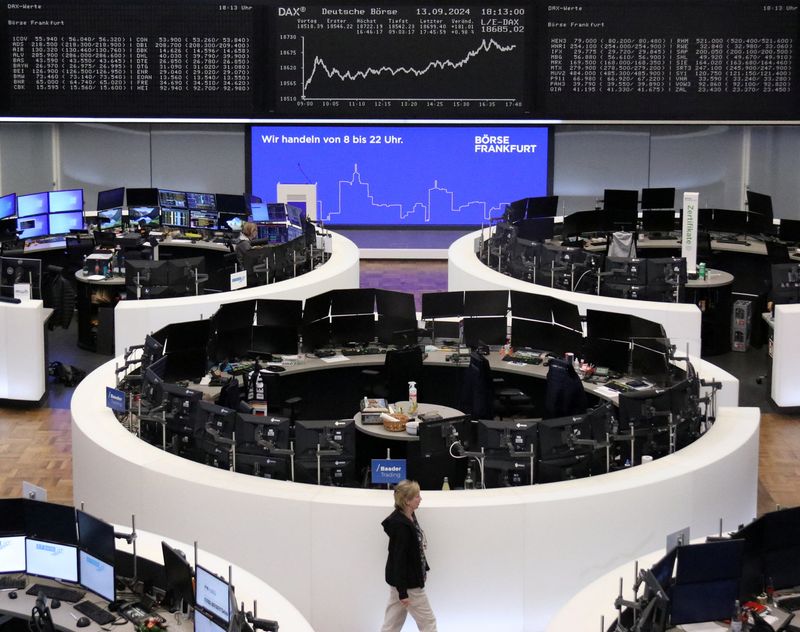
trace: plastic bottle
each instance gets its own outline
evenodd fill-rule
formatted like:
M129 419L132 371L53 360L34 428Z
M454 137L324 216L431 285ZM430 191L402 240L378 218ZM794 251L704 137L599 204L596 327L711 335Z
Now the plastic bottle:
M443 480L442 489L444 491L450 491L451 489L448 478L446 475Z
M702 262L698 264L698 275L699 279L704 280L706 277L706 264Z
M733 614L732 614L729 628L729 632L743 632L742 617L742 611L739 600L736 600L735 602Z
M464 490L471 490L475 488L473 479L472 474L472 468L471 463L467 468L466 474L464 482Z
M408 397L410 405L410 413L416 413L418 405L417 396L417 390L415 381L409 381L408 384L409 385L408 392Z

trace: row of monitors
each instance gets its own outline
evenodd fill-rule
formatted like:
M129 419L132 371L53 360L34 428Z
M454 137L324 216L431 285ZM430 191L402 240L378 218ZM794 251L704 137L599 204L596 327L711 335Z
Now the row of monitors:
M646 188L641 190L641 199L637 190L605 189L603 197L603 209L607 211L636 211L639 207L643 210L655 209L666 210L672 210L676 209L675 198L676 188ZM772 199L770 195L747 190L746 195L748 212L757 213L772 221L773 215Z
M18 498L0 500L0 575L22 573L77 584L110 602L116 600L115 563L116 558L115 535L113 526L83 511L67 506ZM177 598L202 609L216 619L226 623L230 620L232 592L226 582L198 564L194 574L191 566L181 554L166 543L162 543L167 591Z
M61 213L75 211L83 212L83 189L72 189L28 194L18 196L15 192L0 197L0 219L15 217L21 218L51 213Z
M215 211L229 213L247 214L249 210L248 205L249 199L246 195L234 194L208 193L190 192L151 188L128 188L120 187L98 192L97 211L122 207L127 201L127 206L156 206L179 209Z
M657 632L662 632L669 626L724 620L731 617L734 601L746 602L753 599L770 585L775 590L791 589L800 584L800 507L766 513L732 534L730 539L675 547L643 573L645 586L644 598L648 602L645 610L653 620L641 622L642 628ZM632 612L623 612L623 617L629 617ZM615 624L609 629L617 629Z

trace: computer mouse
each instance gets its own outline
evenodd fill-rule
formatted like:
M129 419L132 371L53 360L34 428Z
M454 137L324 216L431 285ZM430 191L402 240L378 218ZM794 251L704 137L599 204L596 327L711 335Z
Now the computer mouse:
M57 599L53 598L55 599L51 599L50 606L51 609L56 609L60 607L61 605L61 601Z
M16 591L12 591L8 593L9 600L10 599L17 599L18 595Z
M89 626L91 622L89 618L85 616L81 616L81 617L77 619L76 626L80 628L87 627Z

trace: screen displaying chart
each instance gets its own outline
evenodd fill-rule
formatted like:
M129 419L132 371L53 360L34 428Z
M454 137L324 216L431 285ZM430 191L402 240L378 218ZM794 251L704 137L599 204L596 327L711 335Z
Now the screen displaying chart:
M276 199L276 184L317 184L317 217L327 224L392 225L481 225L502 214L507 203L526 197L548 195L548 127L440 126L252 126L251 131L251 191L265 200Z
M529 9L523 6L441 6L431 5L380 7L362 5L345 7L307 6L297 10L277 9L276 100L279 113L383 114L426 115L469 113L518 115L529 108L524 70L529 59L525 45Z

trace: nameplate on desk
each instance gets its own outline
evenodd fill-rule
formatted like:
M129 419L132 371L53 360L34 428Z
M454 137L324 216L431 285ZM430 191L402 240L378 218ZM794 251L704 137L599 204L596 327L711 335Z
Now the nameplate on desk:
M405 479L407 468L405 459L372 459L371 464L371 480L372 484L395 484Z
M31 285L28 283L15 283L13 287L13 296L21 301L30 300L31 298Z
M235 272L230 274L230 289L235 290L242 289L247 287L247 274L246 270Z
M125 391L106 386L106 406L111 409L118 412L126 412L127 408L127 403Z

